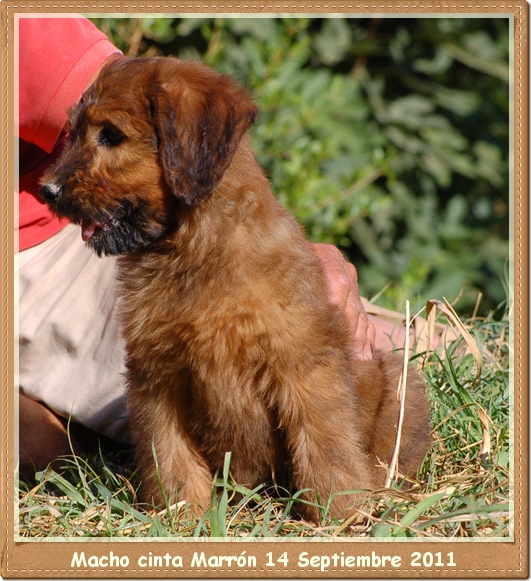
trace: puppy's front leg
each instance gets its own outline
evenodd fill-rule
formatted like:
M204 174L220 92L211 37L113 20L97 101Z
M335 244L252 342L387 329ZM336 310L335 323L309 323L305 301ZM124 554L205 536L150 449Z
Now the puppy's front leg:
M145 502L164 508L164 494L170 505L177 500L193 504L193 510L199 515L209 508L212 485L212 475L193 438L188 434L175 400L160 393L147 392L137 393L132 389L129 396L129 404L131 416L131 426L135 442L137 460L142 478L142 496Z
M309 373L305 381L295 381L285 388L283 401L279 402L279 415L281 423L285 428L288 447L292 456L294 484L298 490L308 488L317 492L321 504L325 504L331 494L347 490L370 489L374 484L367 456L363 451L356 429L357 413L349 386L345 385L341 374L323 366ZM331 506L331 513L339 518L348 516L347 510L360 500L359 496L335 494ZM319 517L319 508L302 504L300 511L312 520L317 521ZM302 498L314 503L318 500L313 493L305 493Z

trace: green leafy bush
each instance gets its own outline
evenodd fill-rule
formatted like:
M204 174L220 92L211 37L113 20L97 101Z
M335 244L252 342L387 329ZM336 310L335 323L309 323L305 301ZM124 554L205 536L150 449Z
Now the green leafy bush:
M137 55L171 54L183 58L200 60L248 85L261 112L252 134L257 155L280 201L305 225L310 239L337 244L358 267L361 291L369 297L379 293L380 304L400 309L407 298L420 309L428 298L460 298L457 309L470 314L480 291L483 295L480 313L496 307L506 297L501 280L509 258L509 19L500 18L201 18L98 19L94 20L125 53Z

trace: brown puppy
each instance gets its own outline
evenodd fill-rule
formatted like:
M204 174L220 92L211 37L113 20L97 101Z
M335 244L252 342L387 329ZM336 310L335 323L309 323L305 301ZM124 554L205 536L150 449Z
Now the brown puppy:
M208 509L213 475L222 466L225 452L232 451L231 471L237 482L250 486L273 479L316 491L323 503L333 492L381 487L385 475L377 461L389 462L394 448L398 415L396 392L402 363L397 356L376 352L372 362L351 361L346 325L339 310L330 304L322 268L293 218L276 201L254 157L246 132L255 119L256 109L245 92L227 78L202 65L169 58L123 59L109 64L70 113L71 140L67 150L42 183L41 194L55 213L82 225L82 236L98 254L121 254L119 280L123 330L127 344L127 381L131 421L146 501L160 504L163 497L155 471L154 450L165 492ZM429 435L427 402L421 380L411 372L399 468L404 473L414 473L427 450ZM337 495L331 506L338 517L356 500L353 496ZM317 518L320 511L310 505L305 511L308 518ZM304 498L317 501L312 492Z

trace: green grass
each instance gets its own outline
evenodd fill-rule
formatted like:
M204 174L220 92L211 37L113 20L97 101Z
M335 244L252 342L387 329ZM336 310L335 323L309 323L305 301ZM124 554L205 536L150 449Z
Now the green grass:
M413 486L405 492L395 485L388 489L377 491L345 521L336 521L327 514L328 499L323 499L321 522L317 525L306 522L297 515L298 495L263 485L253 490L235 484L230 477L230 456L214 483L210 510L201 518L192 517L184 504L171 505L157 512L139 503L137 493L140 483L131 455L64 458L64 472L60 474L50 470L37 474L37 485L20 482L18 532L21 537L105 537L109 538L158 537L425 537L467 538L472 537L508 537L511 530L509 503L510 464L509 431L510 419L508 322L487 318L466 324L482 355L481 375L477 376L477 363L462 339L438 348L424 363L432 416L432 444ZM418 356L411 362L419 364L424 358Z

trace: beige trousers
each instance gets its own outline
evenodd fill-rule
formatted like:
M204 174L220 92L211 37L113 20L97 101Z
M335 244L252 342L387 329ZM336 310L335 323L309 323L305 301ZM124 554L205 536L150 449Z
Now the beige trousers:
M114 439L129 442L129 437L123 373L125 348L116 317L115 280L116 259L112 257L100 258L82 242L80 226L68 225L52 238L37 246L18 253L16 261L19 288L18 317L19 354L18 359L18 383L21 393L45 404L58 414Z

